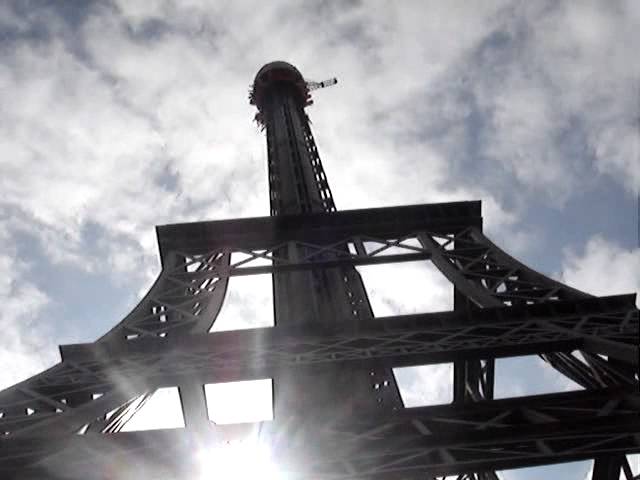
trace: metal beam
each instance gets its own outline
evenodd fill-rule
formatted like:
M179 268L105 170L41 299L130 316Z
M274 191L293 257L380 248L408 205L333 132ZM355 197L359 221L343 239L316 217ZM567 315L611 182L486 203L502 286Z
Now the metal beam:
M582 349L584 332L589 333L589 319L599 314L570 316L581 329L573 330L555 328L554 322L566 321L563 317L535 317L507 316L487 322L475 322L464 315L444 315L450 319L446 326L437 326L445 323L438 313L424 315L424 327L413 321L387 319L377 324L353 331L346 330L333 332L311 330L298 336L295 330L272 328L215 333L176 339L152 338L115 345L89 344L62 346L61 351L64 361L92 371L98 376L107 374L110 370L119 371L121 375L143 375L147 378L156 377L173 378L172 371L179 366L180 374L198 375L202 381L215 379L218 375L221 381L241 380L246 375L259 378L270 376L284 367L305 368L315 371L329 364L340 364L380 366L384 368L446 362L468 358L478 359ZM623 329L612 323L607 330L597 325L598 333L606 340L607 335L619 336L624 332L630 340L637 336L638 326L637 321ZM527 305L524 310L536 308Z
M301 417L277 418L260 426L261 438L271 446L273 458L291 480L315 479L326 480L407 478L416 479L431 475L451 475L471 471L517 468L640 451L640 394L617 389L563 393L411 409L370 417L358 416L342 423L330 422L320 425L314 420ZM185 471L194 466L194 441L186 430L174 430L79 436L25 439L12 442L0 441L0 463L5 469L5 478L11 478L11 469L24 460L40 457L39 467L53 468L63 462L69 472L86 475L87 469L93 469L91 478L108 478L95 467L101 463L82 454L84 448L100 451L105 458L105 464L119 464L123 469L144 466L144 459L157 458L165 472ZM295 435L283 434L288 425L295 425ZM211 442L220 441L220 432L211 432ZM208 446L206 438L199 437L199 445ZM84 478L70 474L65 478ZM25 472L20 478L29 478Z
M444 233L454 233L470 226L482 226L480 201L473 202L456 202L342 211L329 213L316 213L301 215L286 215L275 217L258 217L254 218L166 225L156 227L161 259L163 264L170 252L174 250L204 253L215 248L231 246L248 249L267 248L282 242L292 240L316 243L331 243L355 235L370 235L382 237L395 238L414 230L426 230Z

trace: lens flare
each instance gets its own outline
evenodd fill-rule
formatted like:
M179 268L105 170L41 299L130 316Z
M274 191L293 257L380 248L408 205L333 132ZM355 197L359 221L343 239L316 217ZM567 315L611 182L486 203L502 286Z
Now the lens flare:
M255 441L240 441L220 444L201 450L198 454L198 460L200 472L199 480L223 479L228 480L254 480L258 477L262 480L285 480L283 476L279 474L276 467L271 458L271 453L267 445L261 444Z

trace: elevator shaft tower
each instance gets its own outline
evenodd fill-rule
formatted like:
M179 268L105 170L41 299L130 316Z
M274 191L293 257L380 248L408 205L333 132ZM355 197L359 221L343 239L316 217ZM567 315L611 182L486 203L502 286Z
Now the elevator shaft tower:
M286 480L433 480L447 475L467 480L495 480L497 470L594 459L592 480L633 479L626 454L640 452L640 394L638 388L638 315L634 294L594 297L546 277L506 254L482 233L481 202L474 201L337 211L305 111L311 103L310 86L296 68L286 62L272 62L257 72L249 101L258 108L257 120L266 132L271 216L157 226L162 272L145 297L121 322L94 343L61 346L61 363L0 393L0 479L73 479L190 478L198 474L196 452L254 433L271 451L274 462ZM451 284L454 297L453 311L375 318L357 266L410 261L431 262ZM209 333L221 309L231 277L266 273L272 275L275 323L274 327ZM225 426L212 423L207 411L206 384L271 378L273 390L273 420L254 424ZM494 400L495 359L535 354L584 389L579 391ZM445 385L453 391L451 404L406 408L394 376L395 367L453 364L453 378ZM158 388L177 387L186 428L123 433L122 426Z
M264 126L267 142L270 207L273 217L336 212L336 207L309 123L309 119L304 110L311 102L308 84L296 68L285 62L274 62L264 66L256 75L250 94L250 102L258 107L257 121ZM297 326L302 329L315 328L357 327L362 322L371 322L373 313L360 275L352 264L339 267L273 273L275 324L279 327ZM350 415L353 409L377 401L371 394L371 374L388 382L394 382L390 369L366 369L339 369L297 377L294 382L287 381L286 394L283 385L279 385L274 408L276 417L290 416L295 413L308 416L310 412L336 419ZM278 252L281 257L292 260L314 254L314 250L302 245L296 246L288 245ZM321 255L326 261L335 260L349 253L345 245L339 245L333 250L329 249ZM401 404L397 394L393 400L396 407ZM305 404L304 398L311 398L314 404ZM342 413L338 405L349 406ZM336 388L339 384L347 388Z
M265 128L267 140L270 207L272 216L335 212L336 208L326 175L323 168L304 108L311 103L307 83L295 67L284 62L274 62L263 67L257 74L250 95L250 101L258 107L257 119ZM274 274L274 290L276 322L280 325L309 324L337 324L372 318L372 313L360 276L352 266L297 273ZM281 253L290 257L306 255L304 248L300 248L295 251ZM329 251L324 255L328 258L334 255Z

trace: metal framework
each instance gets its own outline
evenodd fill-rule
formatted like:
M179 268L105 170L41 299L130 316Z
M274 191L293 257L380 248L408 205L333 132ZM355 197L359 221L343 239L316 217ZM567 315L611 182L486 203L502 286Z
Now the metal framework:
M95 343L60 346L61 363L0 393L0 478L182 478L194 473L193 447L234 437L239 429L212 424L207 414L204 384L270 378L274 386L274 420L259 425L261 439L269 443L275 459L287 479L434 479L451 474L460 479L497 479L496 470L595 458L593 480L634 478L625 454L640 452L640 394L638 388L638 315L633 294L596 298L547 278L507 255L482 233L481 202L431 204L337 212L304 109L310 102L309 85L292 65L275 61L259 70L249 96L267 133L271 217L167 225L156 228L163 270L149 292L128 316ZM454 311L375 319L356 266L419 260L433 263L454 287ZM272 275L276 326L269 328L208 333L223 304L230 277L267 273ZM493 396L496 359L538 353L549 365L583 387L584 391L495 400ZM405 409L392 368L447 362L454 363L452 404ZM185 429L121 433L123 424L157 388L178 386L185 420Z

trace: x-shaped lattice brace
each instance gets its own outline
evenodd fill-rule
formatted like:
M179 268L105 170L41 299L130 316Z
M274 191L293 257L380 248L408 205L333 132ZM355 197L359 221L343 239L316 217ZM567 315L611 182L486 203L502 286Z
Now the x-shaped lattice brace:
M288 478L311 479L420 479L428 475L452 475L465 465L470 470L481 471L489 466L512 468L549 462L579 460L590 456L620 458L623 453L640 451L639 394L617 389L610 389L476 402L469 405L451 405L418 408L370 418L362 417L346 423L334 424L330 421L322 425L299 418L289 419L290 432L284 434L272 425L265 425L261 433L264 439L275 447L276 459ZM0 451L6 461L20 455L37 455L46 448L56 453L42 466L50 469L61 463L80 472L89 470L95 473L94 478L106 478L96 471L96 458L76 458L76 451L87 448L101 452L107 464L135 463L135 456L141 453L157 461L164 471L186 473L182 468L188 465L188 450L198 445L196 438L185 436L185 432L168 431L136 432L111 435L89 435L61 438L53 445L47 445L47 438L18 440Z
M140 305L111 332L98 342L108 347L145 341L160 342L182 337L188 332L207 331L221 305L229 276L257 273L323 269L383 262L430 259L456 287L456 309L483 324L482 315L488 307L505 308L533 307L573 298L577 300L588 297L528 269L499 250L484 237L469 205L449 204L339 213L326 217L291 219L255 219L257 234L251 237L251 219L239 228L237 224L221 225L198 224L159 231L163 265L163 273ZM28 436L46 426L52 433L68 431L69 426L86 428L84 432L117 431L125 419L160 383L136 377L143 359L152 360L154 356L144 352L140 358L123 356L117 368L104 370L105 358L82 362L68 358L62 364L0 395L0 410L4 416L0 422ZM563 338L568 342L575 341L575 325L586 327L578 346L586 348L580 359L568 353L578 345L555 354L552 349L543 355L556 368L589 388L633 384L634 367L628 367L628 354L616 358L638 325L632 306L623 311L608 311L579 320L560 316L539 333L530 332L522 325L523 340L514 343L521 346ZM485 357L456 362L456 372L464 364L464 376L456 375L456 389L465 392L456 400L472 401L491 398L494 350L488 349ZM354 347L353 340L324 340L304 355L297 355L298 363L317 364L326 354L335 361L357 362L359 357L371 359L371 347ZM377 342L376 354L388 358L401 353L426 363L434 341L415 341L398 334L386 340L378 335L365 337L365 342ZM482 343L483 334L464 329L451 335L444 333L436 343L442 348L460 352ZM229 358L200 357L186 351L182 356L170 358L182 378L191 372L189 365L207 367L229 363ZM249 350L243 350L249 362L259 363L260 357L285 358L292 348L285 345L270 350L266 348L252 356ZM162 378L170 378L172 369L160 356L154 362ZM493 340L515 341L512 333L500 335L488 329ZM293 260L282 253L284 245L302 253ZM211 232L217 229L225 234L213 242ZM615 354L607 360L595 353L606 351ZM232 258L233 253L245 255L239 261ZM112 390L115 383L129 387Z

